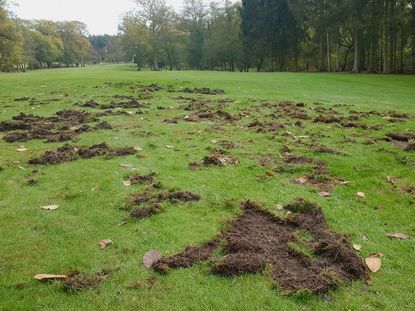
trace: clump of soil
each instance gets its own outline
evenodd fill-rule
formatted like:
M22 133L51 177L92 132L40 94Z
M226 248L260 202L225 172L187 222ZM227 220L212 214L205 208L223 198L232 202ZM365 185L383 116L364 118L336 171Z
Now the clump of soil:
M224 90L220 89L210 89L205 87L203 88L186 88L182 90L182 92L187 93L193 93L207 95L220 95L225 93Z
M14 131L18 130L23 132L12 132L4 136L3 139L7 142L24 142L35 139L44 139L48 142L61 142L70 140L81 133L93 130L108 129L112 129L111 125L107 122L103 122L93 127L86 124L87 123L96 122L98 119L94 117L89 113L83 110L63 110L55 113L55 116L45 117L37 116L30 114L20 113L19 115L15 116L9 121L4 121L0 122L0 132Z
M305 290L318 294L324 294L344 283L348 283L355 280L364 280L368 278L368 271L362 260L351 250L348 239L344 235L330 231L322 210L314 204L305 201L297 202L287 206L295 213L290 218L284 219L279 218L249 200L242 205L242 214L228 224L227 228L217 237L201 246L189 246L182 252L170 257L163 257L152 266L154 270L165 273L170 269L188 267L200 261L205 261L213 257L215 250L223 245L222 249L224 256L213 262L212 273L227 276L261 272L268 265L271 271L270 276L283 290L289 293Z
M80 159L87 159L100 156L105 156L109 157L130 155L138 152L132 147L113 148L104 143L99 144L90 147L75 147L67 144L59 148L55 151L47 151L40 157L29 160L29 164L36 165L41 165L56 164L73 161Z
M208 120L211 121L218 121L222 122L223 121L232 122L238 120L239 118L223 110L219 109L217 110L208 110L196 111L189 115L187 115L183 117L175 117L168 119L164 120L164 122L169 123L178 123L178 121L183 120L189 122L199 122Z
M160 213L162 210L161 211L161 206L158 204L153 204L149 206L144 208L140 208L135 210L130 213L130 217L138 219L144 218L153 215Z
M153 173L146 175L141 175L136 173L129 177L129 182L130 180L131 184L150 184L154 182L155 180L155 173Z
M329 124L330 123L340 123L343 119L343 118L337 115L329 114L331 115L321 115L317 116L314 120L314 122L325 123Z
M111 269L102 269L101 271L95 274L85 274L78 271L75 271L69 274L69 277L65 280L64 284L64 288L66 292L71 293L77 292L82 290L95 288L99 286L102 281L110 274L113 272Z
M106 110L109 109L118 109L123 108L121 109L134 108L142 108L146 107L146 106L138 102L137 99L128 97L128 101L116 102L112 102L108 104L100 104L94 101L88 101L82 104L75 104L82 107L84 107L93 108Z
M396 146L407 151L410 151L415 150L415 134L409 133L404 133L406 134L400 133L389 133L387 134L386 135L386 140L390 141Z
M239 163L239 162L235 157L226 155L219 153L212 153L214 154L204 157L204 158L202 162L204 166L219 166L234 165Z

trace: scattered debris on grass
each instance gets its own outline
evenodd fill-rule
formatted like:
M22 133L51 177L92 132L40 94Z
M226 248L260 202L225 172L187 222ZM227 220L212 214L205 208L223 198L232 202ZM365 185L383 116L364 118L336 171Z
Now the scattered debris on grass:
M80 159L87 159L95 157L104 156L108 157L121 156L131 155L136 153L135 149L131 147L113 148L104 143L102 143L88 147L75 147L67 144L59 148L55 151L47 151L40 157L29 160L29 164L36 165L41 165L56 164L73 161Z
M49 205L47 206L41 206L42 209L51 211L55 210L59 208L59 205Z
M107 246L108 245L113 244L113 241L109 239L103 239L105 240L100 240L98 244L101 250L105 249Z
M199 94L208 95L221 95L225 93L224 90L218 89L211 89L204 87L202 88L184 88L184 89L180 91L186 93L191 93L195 94L195 93Z
M33 278L41 281L56 280L64 280L68 278L68 276L66 275L48 274L38 274L33 277Z
M164 273L171 269L191 266L197 262L207 260L213 256L215 250L222 245L225 256L215 261L211 272L225 276L259 272L270 266L272 279L287 292L295 292L301 290L308 290L313 293L324 294L342 284L357 280L363 280L368 278L367 270L362 260L351 250L346 236L341 234L329 231L323 212L316 204L300 199L284 207L295 214L283 220L264 210L258 205L249 201L244 203L242 207L242 214L233 221L229 223L226 230L212 240L200 246L189 246L182 253L169 257L163 257L152 265L153 269Z
M389 233L391 234L387 234L387 237L394 239L396 239L405 240L409 238L408 235L407 235L403 233Z
M371 272L375 273L381 269L382 264L381 260L377 254L375 254L368 256L365 260L365 262L367 266Z

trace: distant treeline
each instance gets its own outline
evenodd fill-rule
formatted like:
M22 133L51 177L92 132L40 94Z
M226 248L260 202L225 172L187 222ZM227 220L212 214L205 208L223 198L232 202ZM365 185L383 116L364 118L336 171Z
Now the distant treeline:
M85 24L76 22L27 21L15 18L6 10L5 0L0 0L0 71L6 71L71 66L82 66L87 62L96 63L129 61L138 68L149 67L153 70L174 69L220 70L235 71L340 71L398 73L415 72L415 0L245 0L233 4L228 1L206 5L202 0L185 0L183 10L178 14L162 0L136 0L137 9L126 14L120 26L118 35L89 36Z

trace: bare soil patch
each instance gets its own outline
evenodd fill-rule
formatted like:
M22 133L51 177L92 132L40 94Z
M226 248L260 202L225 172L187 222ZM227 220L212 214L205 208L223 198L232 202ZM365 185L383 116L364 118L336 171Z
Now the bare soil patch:
M56 112L55 116L43 117L30 114L20 113L19 115L15 116L9 121L4 121L0 122L0 132L5 132L14 131L4 136L3 139L9 143L18 141L23 142L35 139L44 139L48 142L60 142L67 141L82 133L94 130L103 130L112 129L111 125L107 122L102 122L93 127L85 123L97 122L99 120L84 110L64 110Z
M86 159L103 156L109 157L131 155L136 153L137 151L132 147L113 148L104 143L99 144L90 147L75 147L67 144L59 148L55 151L47 151L40 157L29 160L29 164L36 165L43 165L56 164L73 161L80 159Z
M212 272L220 275L229 276L261 272L269 265L271 271L269 276L286 292L290 293L305 290L318 294L324 294L344 283L348 283L355 280L364 280L368 278L367 268L361 259L351 248L346 236L329 230L322 210L312 203L302 200L298 200L292 204L286 207L295 213L292 217L283 219L277 217L269 212L264 210L258 205L249 201L242 204L242 214L232 221L220 235L212 240L200 246L189 246L182 252L170 257L164 257L153 265L153 269L164 273L176 268L188 267L200 261L204 261L212 258L216 249L221 248L224 256L212 262Z
M221 95L225 93L225 91L221 89L211 89L204 87L200 88L185 88L180 92L189 93L197 94L210 95Z

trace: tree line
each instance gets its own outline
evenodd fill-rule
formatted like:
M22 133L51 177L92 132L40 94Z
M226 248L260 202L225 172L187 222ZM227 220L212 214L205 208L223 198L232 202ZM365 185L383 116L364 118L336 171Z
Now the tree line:
M0 0L0 71L7 71L46 68L59 67L63 65L68 66L84 66L86 62L90 59L91 43L87 36L87 28L85 24L80 22L56 22L44 20L37 20L35 21L12 18L10 12L8 12L5 1Z
M238 4L227 1L206 3L202 0L185 0L183 8L179 14L166 4L165 0L135 0L137 7L134 11L126 13L119 27L119 34L114 36L105 35L89 36L85 24L78 22L30 21L17 19L6 9L5 0L0 0L0 70L32 69L59 66L82 66L87 62L97 63L129 61L138 68L149 67L154 70L177 70L186 69L240 71L342 71L392 73L415 72L415 0L242 0Z

